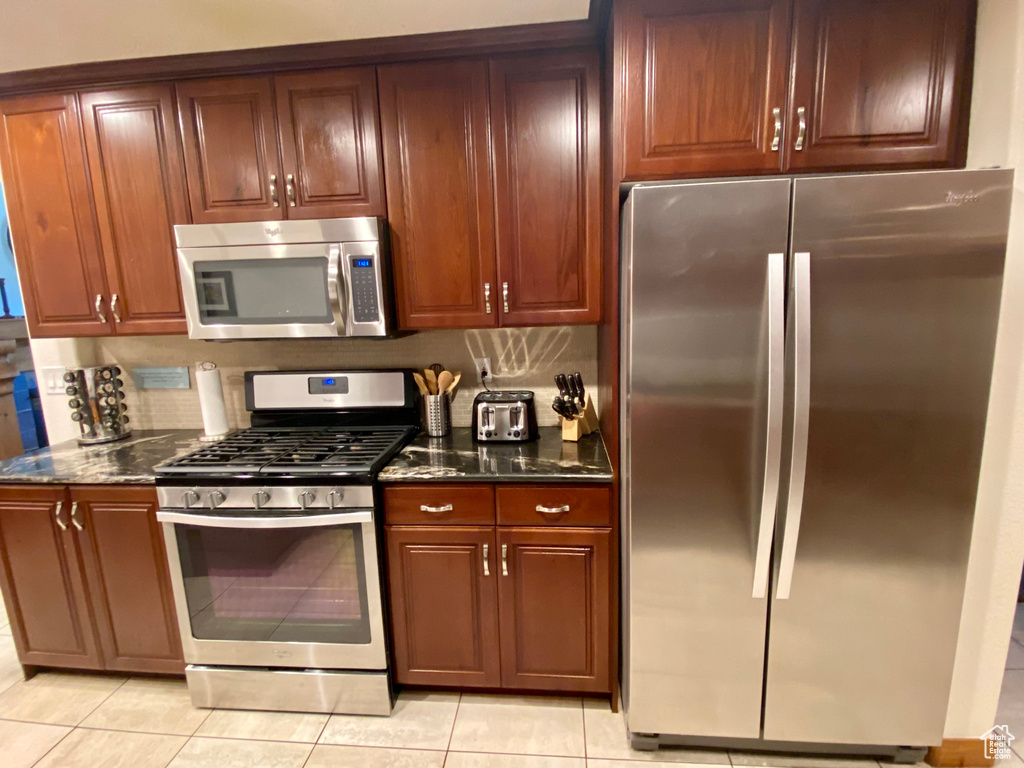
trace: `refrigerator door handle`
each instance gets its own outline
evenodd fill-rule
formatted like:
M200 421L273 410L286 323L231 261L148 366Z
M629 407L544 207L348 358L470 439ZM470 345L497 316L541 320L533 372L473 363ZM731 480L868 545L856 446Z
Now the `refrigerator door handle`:
M771 556L772 534L774 529L781 467L784 376L785 372L784 327L785 254L772 252L768 256L767 287L768 299L768 341L767 430L763 487L755 559L752 598L761 599L767 596Z
M791 462L788 495L782 543L776 599L783 600L790 597L802 511L807 459L810 398L810 343L811 339L810 316L810 252L796 252L794 256L794 396Z

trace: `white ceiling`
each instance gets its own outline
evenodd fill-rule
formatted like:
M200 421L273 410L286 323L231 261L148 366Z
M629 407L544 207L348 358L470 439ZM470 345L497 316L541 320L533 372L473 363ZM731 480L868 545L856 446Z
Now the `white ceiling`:
M339 40L359 39L581 19L587 16L590 0L31 0L19 2L0 2L0 72L87 62Z

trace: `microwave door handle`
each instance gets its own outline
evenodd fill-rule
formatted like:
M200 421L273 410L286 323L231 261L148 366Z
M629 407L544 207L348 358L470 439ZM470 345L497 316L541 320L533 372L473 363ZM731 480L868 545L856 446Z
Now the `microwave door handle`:
M328 294L335 325L338 335L346 335L347 325L345 319L345 308L343 304L345 292L343 284L343 275L341 261L341 246L336 244L329 247L328 266Z
M171 510L158 510L157 515L158 522L189 525L201 527L248 529L276 529L318 527L359 523L371 523L373 519L371 510L363 510L329 514L319 514L297 516L265 517L224 516L200 514L193 514Z

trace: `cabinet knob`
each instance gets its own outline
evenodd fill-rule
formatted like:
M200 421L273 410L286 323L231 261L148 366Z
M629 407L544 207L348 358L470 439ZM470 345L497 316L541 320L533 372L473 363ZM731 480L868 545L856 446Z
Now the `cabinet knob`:
M122 320L118 312L117 308L119 300L119 295L115 293L112 295L110 303L111 312L114 318L116 323L120 324Z
M771 152L779 151L782 125L781 112L781 108L777 107L772 109L774 121L774 134L771 146Z
M97 294L95 298L95 304L94 304L97 315L101 323L106 323L107 320L102 310L103 297L102 294Z
M61 514L63 503L62 501L57 501L55 509L55 520L57 524L61 530L67 530L66 524L62 521L60 516Z
M503 310L505 314L509 313L509 306L508 302L509 290L509 285L506 281L502 283L503 295Z
M806 116L806 111L804 107L799 107L797 110L798 122L798 131L796 140L794 146L795 151L803 151L807 125Z
M485 310L486 314L491 314L492 312L490 300L491 291L491 287L489 282L485 282L484 285Z
M270 181L269 190L273 207L279 207L279 202L277 188L277 174L270 174Z
M483 546L483 574L485 577L490 575L489 562L489 545L485 543L481 546Z
M290 207L296 207L296 202L294 180L293 174L287 174L286 179L286 197Z
M508 568L507 558L507 554L508 544L502 544L501 548L502 562L502 574L507 577L509 573Z
M75 528L79 531L83 531L84 528L79 521L77 517L79 502L75 501L72 504L70 515L70 519Z

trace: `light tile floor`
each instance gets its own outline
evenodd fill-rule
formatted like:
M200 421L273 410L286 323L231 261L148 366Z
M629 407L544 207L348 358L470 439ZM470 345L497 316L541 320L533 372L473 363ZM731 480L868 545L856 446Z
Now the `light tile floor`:
M611 713L606 701L592 699L415 692L401 694L391 719L192 709L183 681L154 678L43 672L30 681L23 681L7 625L0 628L0 767L7 768L604 768L677 768L681 766L778 766L782 768L884 768L872 760L838 760L774 757L709 750L667 749L651 754L629 749L623 715ZM1017 616L998 717L1015 733L1024 734L1024 610ZM1024 768L1024 761L1016 755L999 768Z

